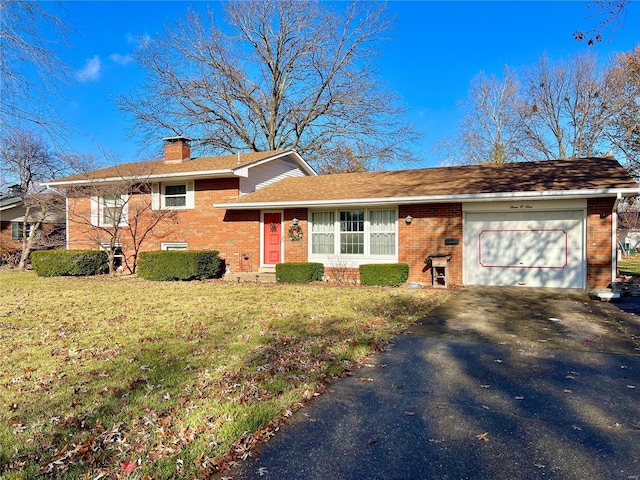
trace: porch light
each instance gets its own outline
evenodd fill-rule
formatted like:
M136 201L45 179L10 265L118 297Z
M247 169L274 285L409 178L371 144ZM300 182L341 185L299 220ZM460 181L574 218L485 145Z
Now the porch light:
M405 222L408 226L409 225L412 223L413 217L411 215L407 215L405 218Z
M299 224L299 220L297 218L293 218L292 223L292 225L297 226Z

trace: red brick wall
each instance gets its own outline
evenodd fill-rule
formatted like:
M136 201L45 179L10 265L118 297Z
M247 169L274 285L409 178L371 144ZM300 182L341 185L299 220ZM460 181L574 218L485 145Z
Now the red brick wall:
M452 255L449 265L449 273L450 285L462 285L462 205L458 203L449 203L445 204L429 204L399 206L399 262L409 264L409 282L432 283L431 270L424 262L428 255L438 253L447 253ZM459 239L459 245L445 246L445 238L454 238ZM406 216L410 214L413 218L411 225L407 225L405 221Z
M239 194L239 180L236 178L199 180L195 182L195 209L175 210L175 215L155 228L143 244L142 251L160 250L162 242L187 242L189 250L217 249L233 271L257 271L260 265L260 211L236 211L213 208L214 204L232 198L237 198ZM109 235L90 226L90 198L70 199L70 211L69 234L71 249L99 249L99 243L108 241ZM147 205L151 202L150 194L137 194L129 202L130 218L137 205ZM124 254L131 253L131 239L124 229L121 236Z
M612 277L612 238L613 218L612 211L615 199L611 198L605 198L601 199L588 199L587 206L587 233L586 238L587 260L587 289L600 288L605 288L611 283Z
M2 221L0 224L0 255L9 253L21 250L22 246L22 240L12 240L12 225L11 221Z
M308 261L308 243L310 235L308 221L308 209L304 208L286 209L283 216L284 260L286 262L304 262ZM302 239L297 241L291 241L289 238L289 229L294 218L297 218L303 234Z

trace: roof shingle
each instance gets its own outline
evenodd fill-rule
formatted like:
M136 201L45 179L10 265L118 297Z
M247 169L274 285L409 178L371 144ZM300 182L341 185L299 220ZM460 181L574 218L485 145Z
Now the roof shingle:
M122 164L100 169L85 173L77 174L58 179L52 180L49 184L110 179L127 179L131 177L144 178L151 176L156 177L164 175L178 175L182 173L186 175L193 172L212 172L230 170L254 163L286 152L284 151L267 151L263 152L256 152L219 156L200 157L181 162L166 162L162 160L143 162L135 162Z
M315 177L288 178L255 192L227 202L236 205L262 203L297 203L346 200L490 194L498 193L623 189L637 189L638 185L624 168L612 157L590 157L590 158L513 163L498 165L462 166L393 171L322 175Z

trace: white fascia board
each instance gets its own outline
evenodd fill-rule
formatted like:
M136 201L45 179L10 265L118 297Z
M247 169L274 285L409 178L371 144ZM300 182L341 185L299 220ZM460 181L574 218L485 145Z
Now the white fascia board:
M54 181L41 184L48 188L64 186L88 186L98 184L103 184L115 182L120 182L125 180L133 182L138 181L152 181L175 180L188 180L197 178L226 177L234 177L234 172L229 169L227 170L204 171L188 172L179 172L167 174L154 174L146 176L136 176L114 177L78 180L58 182Z
M15 197L18 199L15 201L13 201L2 206L0 206L0 211L4 211L10 209L15 208L18 206L22 206L23 204L23 200L19 197Z
M296 162L302 169L304 171L310 176L318 176L318 174L310 165L310 164L305 161L295 150L292 150L288 153L292 156L293 156Z
M530 192L485 193L481 194L446 195L399 197L371 198L342 199L334 200L316 200L302 201L239 203L214 204L215 208L227 209L231 210L246 209L312 207L333 207L359 205L363 206L374 205L392 205L461 202L485 202L516 199L521 200L553 200L604 197L610 197L619 195L628 196L640 194L640 188L628 188L626 189L610 189L588 190Z
M303 158L294 150L283 152L276 155L259 160L233 169L233 173L238 176L247 178L249 169L261 165L281 158L290 156L299 167L309 176L317 176L317 174Z

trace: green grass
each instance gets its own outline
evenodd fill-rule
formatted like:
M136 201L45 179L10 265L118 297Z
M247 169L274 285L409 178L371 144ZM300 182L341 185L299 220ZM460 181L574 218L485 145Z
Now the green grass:
M228 467L272 434L273 429L295 409L324 390L323 383L351 368L401 330L445 299L445 291L353 287L225 284L219 281L161 283L132 278L40 278L31 273L0 272L0 356L3 360L0 375L0 479L32 478L40 474L49 478L123 477L143 479L201 478Z
M640 255L633 255L626 258L618 258L618 272L620 275L635 276L640 276Z

